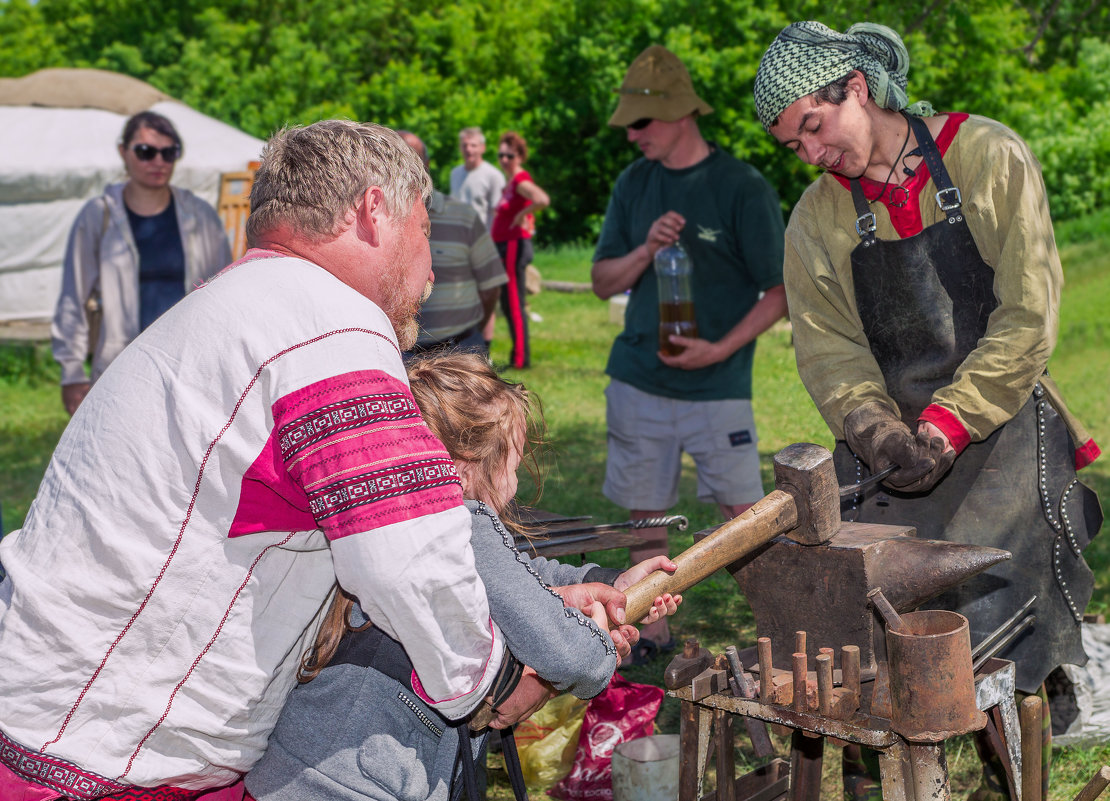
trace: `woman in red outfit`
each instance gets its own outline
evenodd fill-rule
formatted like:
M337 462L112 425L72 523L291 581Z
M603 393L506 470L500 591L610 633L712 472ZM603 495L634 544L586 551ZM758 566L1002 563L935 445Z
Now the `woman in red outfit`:
M509 131L501 136L498 148L498 162L507 179L491 228L491 235L503 260L508 276L508 283L502 287L501 307L508 323L512 342L510 365L515 368L527 368L530 364L525 278L526 268L531 263L533 254L531 242L535 227L534 213L550 205L550 199L546 192L535 183L523 166L527 157L527 143L517 132Z

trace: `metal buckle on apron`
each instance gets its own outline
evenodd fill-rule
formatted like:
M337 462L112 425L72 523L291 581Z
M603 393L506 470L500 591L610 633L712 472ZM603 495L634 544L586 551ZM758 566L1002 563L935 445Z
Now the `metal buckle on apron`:
M960 208L962 204L962 199L958 188L954 186L937 192L935 198L938 205L941 210L946 213ZM949 202L947 196L954 192L954 202Z
M862 238L866 239L876 231L876 219L875 214L869 211L858 217L855 224L857 234Z

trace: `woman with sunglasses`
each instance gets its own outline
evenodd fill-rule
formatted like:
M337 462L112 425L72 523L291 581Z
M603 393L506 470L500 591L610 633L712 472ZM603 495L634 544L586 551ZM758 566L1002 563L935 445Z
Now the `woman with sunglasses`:
M509 131L502 135L498 148L498 163L508 178L491 227L491 236L500 253L508 275L508 283L502 287L501 308L507 320L512 341L510 366L520 369L530 366L530 355L526 306L526 268L531 263L533 255L531 241L535 228L534 213L550 205L550 199L546 192L537 185L523 166L527 157L527 143L517 132Z
M130 341L188 292L226 266L232 258L223 225L213 207L189 191L170 185L175 163L183 153L181 138L171 122L161 114L145 111L132 116L125 124L118 147L128 177L124 183L114 184L84 206L70 232L63 264L62 288L52 325L52 350L62 369L62 400L68 413L73 414L97 378ZM92 354L91 376L86 376L85 361Z

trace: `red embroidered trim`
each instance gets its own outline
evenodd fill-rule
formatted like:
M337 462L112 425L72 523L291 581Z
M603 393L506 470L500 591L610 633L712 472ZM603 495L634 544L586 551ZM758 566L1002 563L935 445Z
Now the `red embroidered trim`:
M318 381L284 396L273 405L275 439L279 444L286 474L304 491L311 515L330 539L449 509L461 503L461 487L453 461L425 425L405 383L380 371L358 371ZM370 524L355 524L368 518Z
M1093 463L1101 454L1101 450L1092 438L1075 451L1075 468L1077 471Z
M287 462L298 453L310 446L337 434L379 423L390 423L421 418L412 396L401 392L390 392L377 395L364 395L340 400L311 411L304 415L281 426L278 438L283 460Z
M365 505L408 494L418 493L436 487L459 483L457 471L450 457L422 460L362 474L325 486L310 494L310 510L320 523L333 516Z
M406 400L411 419L419 422L417 409L409 396L399 389L402 385L388 374L364 369L322 383L329 390L298 390L276 401L272 410L274 421L292 419L290 423L276 425L257 457L242 477L238 504L228 536L235 537L261 532L313 530L319 526L310 511L308 496L286 469L286 456L295 456L331 435L356 428L370 418L364 401L375 397L379 385L384 386L383 396L394 395ZM326 408L327 415L320 420L321 406L329 397L337 397L339 401ZM397 414L396 420L405 420L405 414Z
M17 776L32 783L47 787L72 798L87 799L97 799L126 788L124 785L82 769L73 763L61 758L33 751L12 740L0 730L0 762Z
M195 791L166 786L151 788L133 786L127 790L104 797L98 801L192 801L199 798L205 791Z
M970 436L964 426L952 412L935 404L930 404L919 416L918 420L932 423L943 432L958 455L970 444Z

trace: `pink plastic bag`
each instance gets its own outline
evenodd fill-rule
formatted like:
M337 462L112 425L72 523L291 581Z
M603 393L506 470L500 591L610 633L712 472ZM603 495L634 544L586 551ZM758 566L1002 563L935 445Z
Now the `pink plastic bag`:
M607 688L588 703L571 772L547 792L552 797L566 801L612 801L611 770L611 757L614 747L623 742L652 735L655 718L661 705L664 692L660 687L632 683L615 673Z

